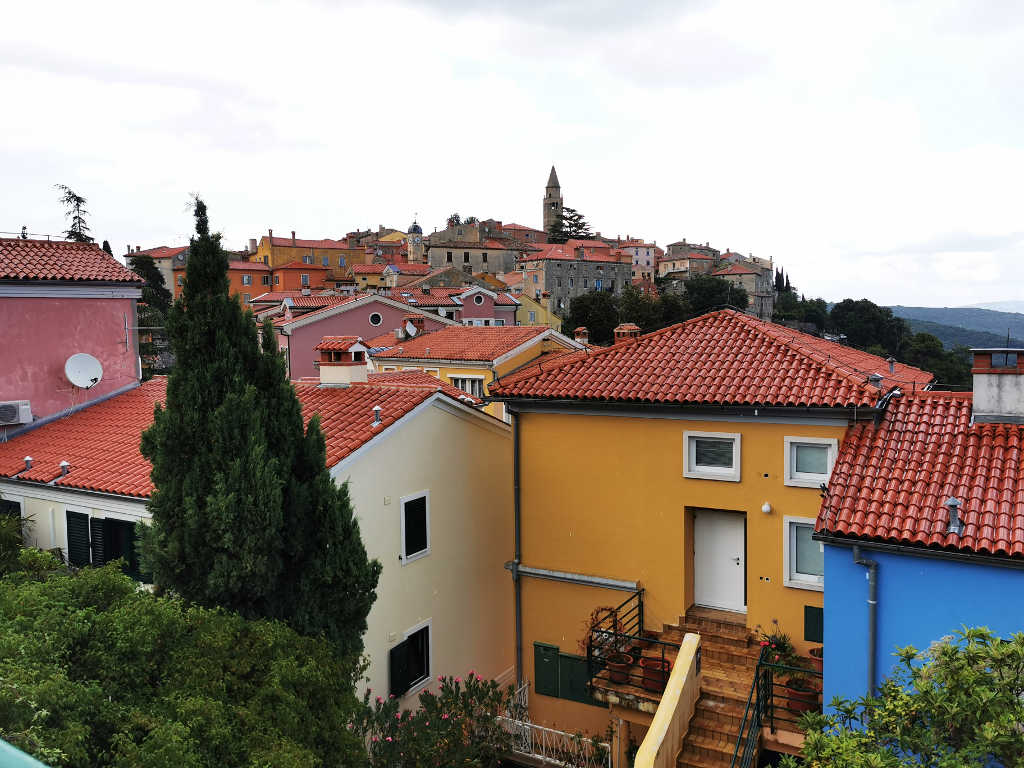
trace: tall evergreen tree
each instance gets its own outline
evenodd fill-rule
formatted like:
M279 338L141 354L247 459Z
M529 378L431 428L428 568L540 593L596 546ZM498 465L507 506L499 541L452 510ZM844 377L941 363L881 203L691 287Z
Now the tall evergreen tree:
M562 208L561 213L552 223L548 231L548 241L552 243L563 243L571 239L586 239L593 236L588 223L583 215L575 209L566 206Z
M217 235L210 235L206 205L195 201L196 235L192 240L181 299L172 305L167 322L176 365L168 378L165 408L157 407L153 426L143 435L142 450L153 465L154 492L149 503L154 525L143 535L142 552L157 584L202 605L219 605L247 616L282 619L304 634L325 634L344 653L360 653L367 615L374 599L380 564L368 560L346 490L333 484L325 464L325 443L315 417L304 431L299 402L289 382L269 324L264 325L262 344L251 314L229 295L228 262Z
M109 255L113 256L113 252L108 240L103 240L101 248Z
M88 233L90 229L85 218L89 213L85 206L87 202L85 198L77 194L65 185L55 185L62 192L61 201L67 209L66 215L70 220L69 228L64 233L67 240L77 242L90 243L95 241Z
M137 253L129 257L128 262L129 268L145 280L145 284L142 290L142 301L163 313L168 312L172 301L172 296L166 285L163 275L150 254Z

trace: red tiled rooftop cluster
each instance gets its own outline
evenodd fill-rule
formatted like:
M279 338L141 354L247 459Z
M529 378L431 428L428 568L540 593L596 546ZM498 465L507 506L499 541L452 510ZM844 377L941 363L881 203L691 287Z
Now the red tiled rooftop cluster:
M321 340L314 348L314 350L321 351L329 351L346 350L360 339L356 336L351 335L347 336L324 336Z
M403 288L392 289L389 297L407 304L434 307L458 307L463 305L456 298L471 288L465 286L458 287L431 287L429 293L425 293L420 289L413 291ZM515 306L516 302L511 296L504 292L497 293L494 302L497 306Z
M833 407L875 405L881 391L866 380L870 372L884 376L883 386L899 383L913 387L928 383L933 375L909 366L897 365L891 376L886 360L808 335L758 320L733 310L720 310L599 351L566 356L541 371L530 369L505 377L490 390L496 396L614 401Z
M550 330L543 326L448 326L439 330L424 334L399 342L385 352L379 353L376 357L391 359L414 359L480 361L491 361Z
M295 239L284 237L272 237L272 245L275 247L294 247L324 249L344 249L348 247L345 240L319 239L321 240Z
M32 280L87 281L127 283L143 283L141 278L118 262L94 243L86 243L0 238L0 280Z
M840 450L815 527L820 532L901 544L961 550L983 554L1024 557L1024 424L971 423L972 399L969 393L924 392L907 394L893 399L879 427L863 422L851 427ZM944 504L951 496L963 503L958 513L964 525L962 534L946 534L949 514Z
M421 387L429 387L443 392L451 397L477 405L482 401L420 369L370 373L367 380L371 384L382 384Z

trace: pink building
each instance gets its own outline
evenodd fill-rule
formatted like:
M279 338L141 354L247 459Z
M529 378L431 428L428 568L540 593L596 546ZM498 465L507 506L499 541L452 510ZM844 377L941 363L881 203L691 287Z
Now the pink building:
M371 294L360 294L337 303L294 317L290 311L273 322L279 346L286 354L289 376L293 380L317 376L318 372L312 363L319 360L319 353L314 349L324 336L354 336L369 340L405 327L407 321L406 316L412 314L423 318L421 330L433 331L449 325L459 325L455 321L442 318L432 313L383 296Z
M94 244L37 240L0 239L0 323L4 330L2 364L0 368L0 441L83 405L138 386L141 376L137 337L136 302L141 296L142 280ZM64 373L68 357L83 352L98 360L103 371L96 383L86 387L74 385Z
M464 325L493 326L512 326L516 325L515 314L520 302L507 292L495 292L479 286L433 287L424 285L419 287L397 288L390 293L391 297L410 306L436 313L441 317L454 320Z

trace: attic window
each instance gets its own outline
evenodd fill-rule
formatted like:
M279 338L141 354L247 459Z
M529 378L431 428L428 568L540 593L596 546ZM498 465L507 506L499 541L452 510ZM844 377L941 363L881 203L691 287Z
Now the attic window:
M353 362L364 362L365 358L365 353L362 351L354 351L352 354Z
M1017 368L1017 352L993 352L991 356L991 368Z

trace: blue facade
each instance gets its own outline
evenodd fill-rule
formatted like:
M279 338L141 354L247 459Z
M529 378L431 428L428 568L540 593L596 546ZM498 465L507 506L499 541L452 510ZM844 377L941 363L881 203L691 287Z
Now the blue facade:
M878 562L877 673L879 680L890 674L897 660L893 655L896 648L912 645L921 650L945 636L951 635L962 626L986 626L996 634L1005 637L1024 630L1024 570L977 564L969 562L886 553L862 548L862 556ZM826 704L836 695L851 699L863 696L867 688L867 568L853 563L852 549L825 544L824 639L824 700Z

